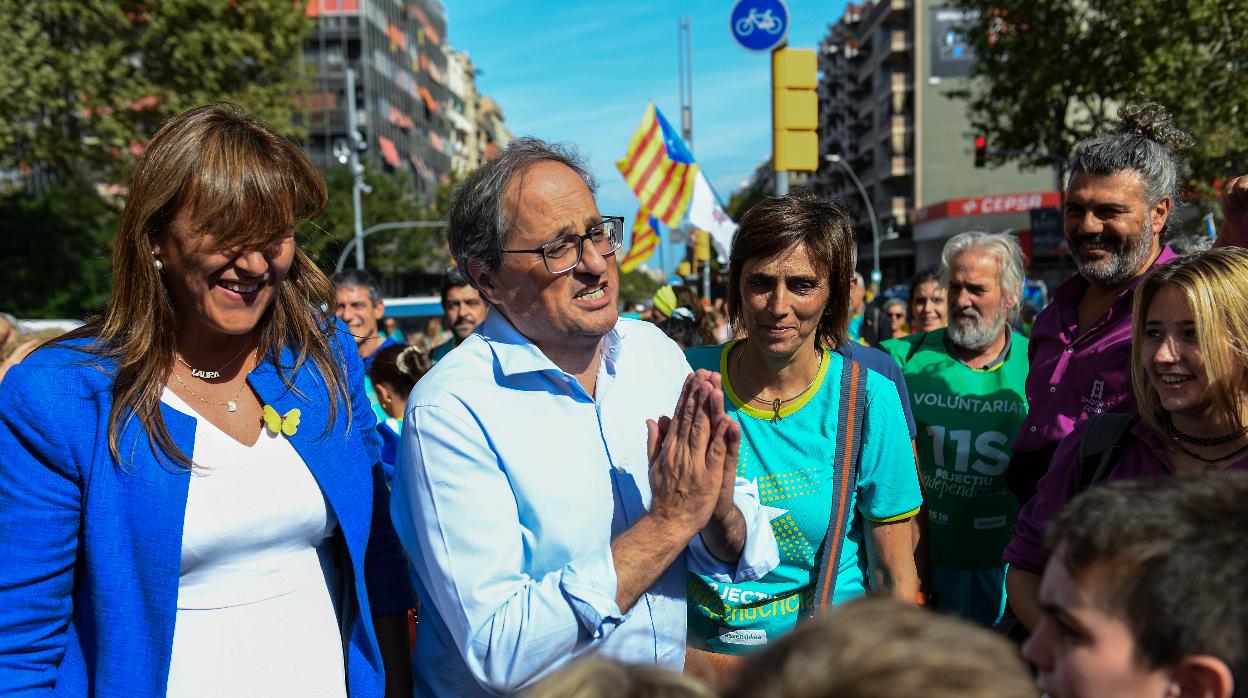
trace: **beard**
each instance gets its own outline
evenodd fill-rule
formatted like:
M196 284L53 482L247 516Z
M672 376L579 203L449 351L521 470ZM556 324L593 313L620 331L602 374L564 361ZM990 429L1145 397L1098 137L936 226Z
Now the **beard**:
M1080 274L1090 283L1097 286L1113 288L1123 286L1132 280L1152 254L1152 221L1146 216L1138 235L1116 241L1103 235L1085 238L1076 238L1072 247L1072 255ZM1110 254L1109 259L1085 260L1079 253L1087 244L1111 244L1113 248L1105 248Z
M998 338L1007 321L1007 308L1003 303L991 317L985 317L973 308L960 309L951 314L946 330L948 336L954 345L971 350L979 350L987 347Z

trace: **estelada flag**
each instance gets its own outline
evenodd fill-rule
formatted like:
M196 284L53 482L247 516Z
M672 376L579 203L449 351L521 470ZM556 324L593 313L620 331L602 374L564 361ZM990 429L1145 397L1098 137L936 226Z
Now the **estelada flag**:
M678 227L688 207L698 172L698 166L679 135L651 102L639 127L631 139L626 156L616 164L632 190L656 219L669 227Z
M627 272L631 271L649 259L654 253L660 240L658 232L658 223L643 204L639 209L635 217L631 235L631 239L627 255L620 262L620 272Z

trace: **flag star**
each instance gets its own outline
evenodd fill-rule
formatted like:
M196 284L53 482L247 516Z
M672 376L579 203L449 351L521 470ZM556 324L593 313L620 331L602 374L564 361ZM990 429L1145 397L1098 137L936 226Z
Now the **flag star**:
M766 516L768 517L769 521L773 521L787 514L790 511L787 509L772 507L765 504L761 504L761 509Z

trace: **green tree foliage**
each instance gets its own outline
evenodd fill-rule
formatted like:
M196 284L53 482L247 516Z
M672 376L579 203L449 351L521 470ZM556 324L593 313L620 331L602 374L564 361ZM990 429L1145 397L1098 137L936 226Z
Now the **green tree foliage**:
M4 273L0 277L0 310L28 318L80 318L102 309L110 291L111 242L118 215L93 192L65 181L55 185L41 196L32 197L18 191L0 198L0 259L6 260Z
M1243 172L1248 165L1248 140L1244 125L1248 117L1248 3L1218 0L950 0L952 4L979 14L965 36L979 59L970 88L952 93L967 99L972 127L987 136L993 161L1016 160L1039 168L1053 165L1041 152L1067 157L1078 140L1114 126L1118 105L1145 97L1163 104L1174 116L1176 125L1194 134L1199 144L1186 153L1194 182L1202 183Z
M365 239L366 268L379 275L413 272L441 273L450 265L450 257L442 228L414 228L378 232ZM406 221L443 221L454 182L440 186L432 204L423 206L418 200L408 172L386 174L370 167L365 173L365 181L372 189L371 193L362 194L362 227L366 229L377 224ZM344 165L324 171L329 192L329 199L323 216L313 225L304 226L301 243L326 273L332 273L341 253L355 233L351 196L352 176ZM346 267L354 266L354 252L347 254Z
M41 162L59 176L89 183L126 181L133 156L161 121L191 106L214 100L233 100L281 131L294 135L294 96L302 81L296 58L311 24L300 3L287 0L0 0L0 15L6 47L0 54L0 166L12 167L21 162Z

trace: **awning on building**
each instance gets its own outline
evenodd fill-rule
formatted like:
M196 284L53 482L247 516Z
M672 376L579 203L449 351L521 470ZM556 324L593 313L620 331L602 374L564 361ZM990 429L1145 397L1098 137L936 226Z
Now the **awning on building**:
M430 112L435 113L439 113L439 105L432 95L428 88L422 86L419 90L420 95Z
M379 143L384 159L391 167L398 168L402 166L402 160L399 155L395 143L389 139L384 137L378 137Z

